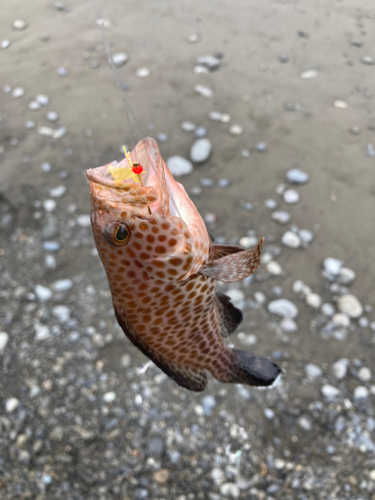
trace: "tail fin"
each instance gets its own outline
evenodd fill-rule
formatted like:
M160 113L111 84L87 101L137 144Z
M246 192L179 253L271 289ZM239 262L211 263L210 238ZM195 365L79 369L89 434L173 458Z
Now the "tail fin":
M226 373L221 373L219 377L216 377L222 382L246 384L251 386L262 387L268 387L273 385L281 374L282 370L280 367L268 359L254 354L250 352L233 349L232 352L232 362L228 365Z

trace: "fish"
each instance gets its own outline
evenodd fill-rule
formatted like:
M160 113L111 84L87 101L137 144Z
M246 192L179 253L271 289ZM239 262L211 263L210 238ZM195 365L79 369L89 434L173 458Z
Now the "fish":
M242 321L242 311L233 305L229 297L216 291L217 282L236 282L250 276L259 265L264 237L255 248L245 250L241 246L217 245L211 240L202 218L182 185L175 180L162 157L156 141L149 137L139 141L128 156L121 161L86 170L91 195L91 223L96 247L107 276L117 321L129 340L159 368L179 385L189 390L199 392L206 388L209 373L220 382L244 384L257 387L270 387L277 381L283 370L266 357L229 347L227 339ZM136 172L143 170L138 180L131 176L125 179L113 173L117 167L120 173L132 166L129 162L140 166Z

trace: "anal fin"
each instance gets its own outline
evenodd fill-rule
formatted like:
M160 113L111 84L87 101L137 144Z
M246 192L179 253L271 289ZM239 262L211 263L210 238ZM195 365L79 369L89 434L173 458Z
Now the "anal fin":
M236 308L232 303L230 299L227 295L220 293L216 293L216 301L218 306L219 312L222 322L221 334L224 338L232 334L243 319L243 315L240 309Z
M167 375L179 385L191 391L200 392L204 390L207 383L207 375L205 370L202 370L191 368L169 361L149 347L145 342L143 342L130 326L126 325L126 322L122 320L121 316L115 311L117 320L126 335L133 344L136 347Z
M242 280L251 275L259 265L261 252L264 241L263 237L258 244L257 247L247 250L240 251L233 254L229 254L201 267L199 273L218 281L227 282L234 282Z

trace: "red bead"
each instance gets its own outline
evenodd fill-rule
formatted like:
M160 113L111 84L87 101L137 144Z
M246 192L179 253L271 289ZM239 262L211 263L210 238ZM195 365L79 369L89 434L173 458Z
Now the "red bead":
M136 174L141 174L143 170L143 169L142 165L138 165L140 166L133 166L132 169L133 173Z

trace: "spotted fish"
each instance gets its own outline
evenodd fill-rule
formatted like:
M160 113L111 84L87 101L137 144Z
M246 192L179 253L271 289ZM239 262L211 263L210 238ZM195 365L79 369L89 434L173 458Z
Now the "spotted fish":
M176 182L161 156L156 141L148 137L140 141L130 154L130 160L145 166L140 183L133 177L121 181L113 173L115 168L128 168L128 159L92 169L86 172L90 184L92 208L91 219L96 246L106 272L112 295L114 310L119 324L132 343L180 386L193 391L202 391L206 387L208 370L220 382L247 384L251 386L271 386L281 373L280 368L269 360L245 351L229 348L224 338L232 334L242 319L242 314L224 294L216 293L216 281L235 282L250 276L258 266L263 242L263 238L256 248L247 250L237 246L216 245L212 243L201 217L182 185Z

